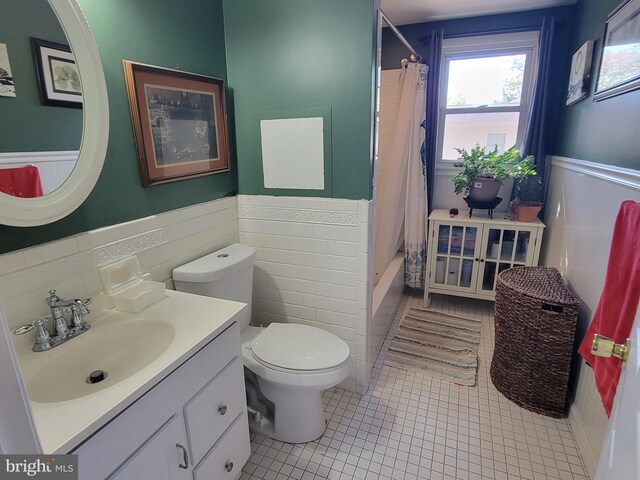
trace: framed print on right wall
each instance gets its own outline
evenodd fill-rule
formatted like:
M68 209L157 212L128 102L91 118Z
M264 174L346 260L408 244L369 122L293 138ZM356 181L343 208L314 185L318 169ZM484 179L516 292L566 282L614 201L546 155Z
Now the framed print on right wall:
M598 75L594 97L594 101L599 101L640 88L640 0L626 0L610 14L607 20Z

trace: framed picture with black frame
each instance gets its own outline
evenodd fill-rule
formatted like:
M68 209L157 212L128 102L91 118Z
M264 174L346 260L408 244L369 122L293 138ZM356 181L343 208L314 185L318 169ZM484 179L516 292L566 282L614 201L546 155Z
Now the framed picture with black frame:
M594 96L594 101L601 101L640 88L640 0L626 0L613 11L608 17L606 24L598 75Z
M75 108L82 108L83 102L81 80L75 58L70 48L66 45L39 39L32 38L32 44L42 101L44 105Z
M229 151L224 82L220 79L187 72L126 61L123 63L142 186L145 187L229 171Z

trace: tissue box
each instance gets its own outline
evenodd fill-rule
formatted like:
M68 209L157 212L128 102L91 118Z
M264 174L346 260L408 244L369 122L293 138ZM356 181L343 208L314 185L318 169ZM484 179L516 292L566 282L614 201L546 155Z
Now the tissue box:
M163 299L165 295L165 287L164 283L144 280L136 284L117 293L110 295L115 303L116 309L127 312L136 313L149 306Z
M132 313L136 313L149 306L163 299L165 295L165 287L164 283L146 280L144 280L137 257L133 256L108 266L101 268L100 272L105 289L109 295L114 301L117 310Z

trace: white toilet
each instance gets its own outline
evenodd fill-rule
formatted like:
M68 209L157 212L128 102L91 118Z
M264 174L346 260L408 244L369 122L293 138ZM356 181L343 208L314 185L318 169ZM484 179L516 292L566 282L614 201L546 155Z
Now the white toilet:
M255 251L252 247L240 244L235 244L176 268L173 273L176 290L246 303L248 307L238 320L242 331L242 348L249 409L250 427L254 430L281 441L292 443L305 443L319 438L326 428L320 392L345 380L351 372L352 364L348 345L334 334L311 326L285 323L273 323L266 328L249 326L251 311L253 271Z

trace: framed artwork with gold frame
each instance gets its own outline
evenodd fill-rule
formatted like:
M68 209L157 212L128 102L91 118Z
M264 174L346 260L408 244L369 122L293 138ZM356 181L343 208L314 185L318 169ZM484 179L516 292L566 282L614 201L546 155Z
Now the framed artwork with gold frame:
M165 183L229 171L229 154L227 120L223 80L202 75L137 63L124 60L123 64L142 186L147 187Z

